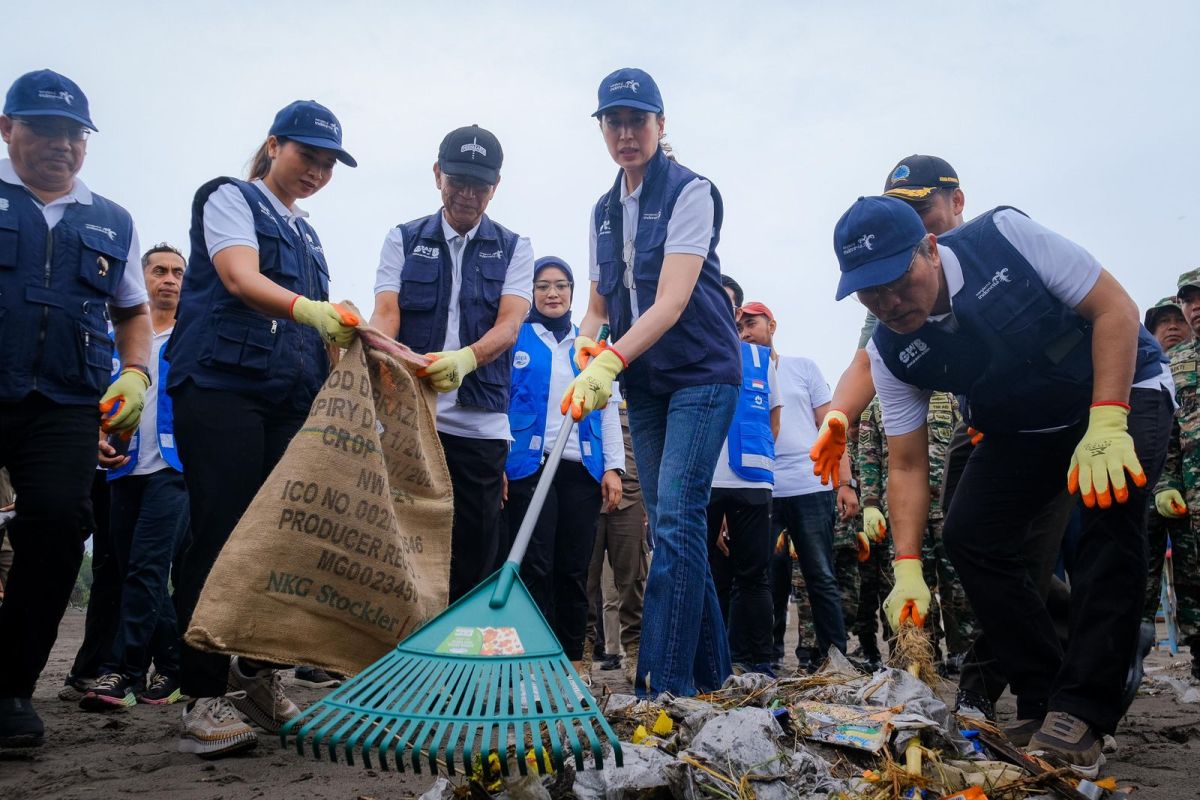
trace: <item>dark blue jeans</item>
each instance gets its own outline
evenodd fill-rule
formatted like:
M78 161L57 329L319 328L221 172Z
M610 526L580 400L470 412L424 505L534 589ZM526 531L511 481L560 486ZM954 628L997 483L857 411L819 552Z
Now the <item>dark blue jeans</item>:
M813 493L788 497L775 497L773 501L793 543L809 595L818 650L815 654L796 653L803 663L807 656L813 656L817 662L824 660L830 645L845 653L847 639L839 586L835 577L833 538L835 511L835 493L831 491L819 491Z
M176 677L179 671L178 636L175 613L168 589L171 567L188 527L188 498L182 474L169 467L153 473L123 477L111 482L111 535L121 581L120 619L111 654L102 672L119 672L137 681L143 679L153 657L158 672Z
M629 387L628 410L630 430L650 527L656 544L645 589L642 635L635 685L639 697L653 697L664 691L683 697L717 689L732 672L727 635L708 562L706 512L713 473L737 403L738 387L731 385L703 385L680 389L668 395L650 395Z

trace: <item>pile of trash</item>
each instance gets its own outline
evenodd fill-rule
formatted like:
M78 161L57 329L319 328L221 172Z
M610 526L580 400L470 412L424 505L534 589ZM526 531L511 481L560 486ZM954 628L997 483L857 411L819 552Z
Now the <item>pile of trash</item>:
M505 780L476 780L458 788L441 778L421 800L492 796L518 800L557 800L571 796L583 800L632 800L636 798L725 798L729 800L811 798L834 800L886 800L913 797L965 800L1010 800L1046 797L1120 799L1116 788L1074 780L1067 769L1057 769L1012 747L998 730L982 722L965 730L931 687L905 670L887 668L865 675L834 650L824 668L815 674L779 679L753 673L731 677L719 691L689 699L663 695L653 701L612 693L600 701L605 715L622 741L623 766L617 768L608 757L602 769L576 770L570 759L562 771ZM919 775L909 771L919 761Z

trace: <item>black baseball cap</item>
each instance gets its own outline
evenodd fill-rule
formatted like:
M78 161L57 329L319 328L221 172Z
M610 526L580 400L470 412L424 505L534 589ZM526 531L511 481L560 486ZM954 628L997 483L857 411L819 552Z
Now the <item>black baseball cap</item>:
M883 195L890 196L909 201L922 200L938 188L956 188L960 186L957 173L949 163L937 156L913 154L899 161L886 177Z
M445 136L439 148L438 165L442 173L450 176L471 178L494 186L498 181L503 160L503 152L498 140L491 132L476 125L456 129Z

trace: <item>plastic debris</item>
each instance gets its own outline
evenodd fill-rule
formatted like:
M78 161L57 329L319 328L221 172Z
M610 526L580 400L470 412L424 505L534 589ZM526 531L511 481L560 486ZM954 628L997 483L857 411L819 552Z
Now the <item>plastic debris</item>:
M656 735L661 737L669 735L672 731L674 727L673 722L665 711L660 711L652 727L651 731Z
M649 791L667 787L665 772L667 767L676 761L673 756L654 747L631 745L623 745L624 767L606 766L601 770L582 770L577 773L572 789L575 796L581 800L632 800Z

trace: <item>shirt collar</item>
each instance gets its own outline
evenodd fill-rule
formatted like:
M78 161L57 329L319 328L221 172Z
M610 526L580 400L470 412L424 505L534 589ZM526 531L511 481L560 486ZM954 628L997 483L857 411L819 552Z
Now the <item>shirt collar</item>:
M440 213L443 234L447 243L461 235L451 227L446 219L444 209ZM470 242L476 235L482 221L482 216L479 222L463 236L466 242Z
M91 205L93 201L92 194L88 188L81 179L75 177L71 191L59 198L46 205L68 204L76 202L86 205ZM11 185L18 185L30 191L17 174L10 159L1 159L0 164L0 180Z
M262 179L253 179L252 184L258 187L268 199L277 214L287 220L289 220L294 217L299 218L308 218L309 214L297 205L293 205L290 209L281 202L272 192Z
M632 192L627 191L626 183L622 175L620 183L621 189L621 202L623 203L632 198L632 199L640 201L640 196L645 183L644 178Z
M954 298L963 288L965 283L960 262L952 250L944 245L938 245L938 251L941 261L941 267L946 280L949 299L952 307ZM930 321L938 322L944 320L953 313L953 309L945 314L929 316Z

